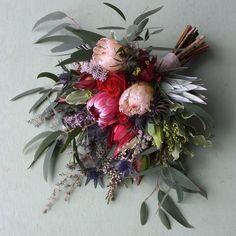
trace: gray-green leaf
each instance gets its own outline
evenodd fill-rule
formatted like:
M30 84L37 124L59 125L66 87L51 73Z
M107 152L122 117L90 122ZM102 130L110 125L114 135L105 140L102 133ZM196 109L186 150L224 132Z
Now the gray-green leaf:
M160 7L159 7L155 9L151 10L140 15L134 20L134 24L138 25L138 24L146 18L154 14L159 11L164 7L162 6Z
M38 20L35 24L33 28L34 31L39 25L48 21L53 21L62 19L68 16L64 13L60 11L56 11L46 15Z
M145 201L141 204L140 213L140 219L141 225L145 225L148 219L148 208L146 203Z
M165 227L169 230L171 229L171 225L168 217L166 213L160 208L158 210L159 216L161 220L161 221Z
M46 131L44 132L43 132L39 134L34 137L24 146L23 151L24 151L29 148L32 144L38 141L38 140L43 138L47 136L53 132L51 131Z
M49 146L51 146L51 145L58 137L64 133L63 131L59 130L57 131L55 131L48 135L41 143L36 151L34 155L34 159L33 161L28 168L31 168L35 163L38 159Z
M41 91L45 89L44 87L39 87L37 88L31 89L24 92L12 98L11 101L14 101L23 97L26 96L33 94L34 94Z
M113 9L114 10L126 21L126 18L122 11L117 7L109 3L105 2L104 3L105 5Z
M171 197L161 190L159 190L158 195L158 199L160 206L161 207L167 212L177 221L182 225L188 228L192 228L194 227L190 224L188 222L178 208L175 204Z
M58 80L58 76L52 73L48 72L44 72L40 73L37 77L38 78L46 77L51 79L56 82L58 82L59 78Z

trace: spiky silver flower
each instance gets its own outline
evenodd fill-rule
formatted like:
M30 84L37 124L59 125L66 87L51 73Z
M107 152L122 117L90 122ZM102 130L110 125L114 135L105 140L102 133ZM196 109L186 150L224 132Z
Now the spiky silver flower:
M199 91L203 91L207 89L200 84L194 84L193 82L197 81L199 79L196 77L185 76L183 75L171 74L163 80L161 84L161 88L168 96L171 100L181 103L195 103L206 104L205 100L207 100L205 96L199 93Z

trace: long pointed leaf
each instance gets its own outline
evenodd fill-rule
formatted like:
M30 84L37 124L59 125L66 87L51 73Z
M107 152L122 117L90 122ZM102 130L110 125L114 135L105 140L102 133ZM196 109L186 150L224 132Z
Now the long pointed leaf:
M68 146L73 140L75 137L81 133L81 128L75 128L75 129L68 133L67 139L65 143L60 151L61 153L65 151Z
M154 14L159 11L164 7L162 6L160 7L159 7L155 9L151 10L140 15L134 20L134 24L138 25L138 24L146 18Z
M140 209L140 219L141 225L145 225L148 219L148 212L149 214L148 209L146 202L144 202L146 201L142 202Z
M26 96L33 94L34 94L41 91L45 89L44 87L39 87L37 88L31 89L24 92L12 98L11 101L14 101L23 97Z
M38 20L35 24L33 28L34 31L39 25L48 21L53 21L62 19L68 16L64 13L59 11L57 11L46 15Z
M45 102L48 97L49 95L50 97L51 92L50 90L50 92L43 94L34 104L30 109L29 112L30 113L33 111L35 111Z
M171 225L168 217L164 211L160 208L158 210L159 216L161 220L161 221L165 227L169 230L171 229Z
M167 212L177 221L182 225L188 228L193 228L193 226L188 223L188 222L178 208L175 204L171 197L161 190L159 190L158 195L158 199L160 206L161 207Z
M24 146L23 151L24 151L29 148L32 144L38 141L38 140L43 138L47 136L53 132L51 131L46 131L44 132L43 132L39 134L34 137Z
M50 147L49 147L45 156L43 167L43 175L45 180L47 181L50 170L54 168L54 163L53 163L58 156L59 155L59 151L60 149L58 145L59 141L57 140L56 139Z
M124 27L116 26L104 26L106 27L102 27L96 28L99 30L125 30L125 28Z
M45 43L52 42L60 42L69 43L73 43L77 44L77 46L81 45L82 41L77 37L69 35L56 35L52 36L46 37L35 42L35 44Z
M43 153L57 138L65 132L58 130L53 132L43 140L36 151L34 155L34 159L33 161L28 168L31 168L35 163L38 159Z
M59 81L58 76L52 73L48 72L44 72L40 73L37 77L38 78L46 77L51 79L55 81L56 82L58 82Z
M126 18L122 11L117 7L109 3L105 2L104 3L105 5L113 9L114 10L126 21Z

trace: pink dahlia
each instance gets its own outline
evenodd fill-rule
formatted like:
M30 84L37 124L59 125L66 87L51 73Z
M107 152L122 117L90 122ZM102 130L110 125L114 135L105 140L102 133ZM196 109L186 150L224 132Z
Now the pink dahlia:
M117 71L121 69L122 59L117 52L123 46L120 44L115 40L113 39L103 38L99 40L93 50L93 55L92 57L94 62L102 67L108 71Z
M104 127L114 123L117 121L116 116L118 114L119 110L119 98L110 96L108 93L104 92L94 95L87 103L87 109L91 114L96 121L98 122L99 126L103 126Z

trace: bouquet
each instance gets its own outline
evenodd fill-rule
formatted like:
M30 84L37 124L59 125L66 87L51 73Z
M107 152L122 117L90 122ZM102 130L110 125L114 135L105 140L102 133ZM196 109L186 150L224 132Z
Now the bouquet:
M191 180L187 176L187 170L185 166L185 160L194 157L193 146L207 147L211 145L211 137L212 119L201 105L206 103L206 97L202 94L206 89L197 77L186 75L186 63L207 50L208 46L205 42L205 36L199 34L196 27L188 25L173 48L146 45L149 38L154 36L162 31L162 27L148 27L149 17L159 11L162 7L145 12L137 17L129 27L113 26L107 26L96 29L111 33L107 36L82 29L74 19L62 12L54 12L38 20L33 29L38 29L44 22L68 19L65 23L59 24L36 42L38 44L49 42L59 42L60 44L50 50L54 53L71 52L67 58L59 61L57 66L63 70L58 75L48 72L41 72L36 78L47 77L53 81L52 86L35 88L20 94L12 99L13 101L26 96L37 93L42 95L31 108L30 112L36 113L45 103L49 104L29 122L38 127L43 123L49 124L50 130L40 133L26 144L24 150L29 149L32 145L40 141L29 169L45 154L43 168L43 175L46 181L53 171L57 157L63 153L68 156L68 173L61 173L62 179L56 186L45 208L45 213L50 209L62 190L65 194L66 201L76 187L93 182L95 188L99 185L108 188L106 199L108 204L115 199L118 188L132 184L138 185L142 183L142 179L156 176L157 182L152 193L142 202L140 209L140 219L142 226L148 221L148 198L157 193L157 210L161 221L167 229L171 229L170 216L184 226L189 228L193 227L186 219L169 193L175 190L178 203L183 200L184 193L197 193L207 198L206 193ZM109 3L103 3L117 13L126 21L126 17L120 9ZM123 38L117 38L117 30L124 32ZM160 56L159 51L164 51L166 55ZM62 29L68 33L61 34Z

